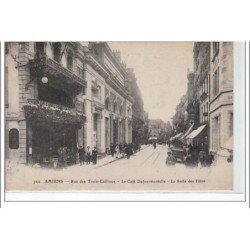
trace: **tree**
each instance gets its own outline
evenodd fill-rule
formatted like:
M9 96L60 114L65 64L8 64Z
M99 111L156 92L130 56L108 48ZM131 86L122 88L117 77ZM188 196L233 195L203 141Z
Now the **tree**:
M184 131L186 126L185 115L187 103L187 96L185 95L183 95L180 100L179 104L176 107L176 112L172 119L172 122L175 134L178 133L182 132Z

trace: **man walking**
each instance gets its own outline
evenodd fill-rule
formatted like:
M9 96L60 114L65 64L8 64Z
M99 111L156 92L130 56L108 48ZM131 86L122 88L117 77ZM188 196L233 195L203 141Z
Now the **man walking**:
M91 147L87 146L86 157L86 161L87 165L91 163L91 155L90 148Z
M79 159L80 165L84 165L85 157L85 151L83 147L84 146L80 146L80 148L78 150L79 155Z
M94 149L92 151L92 160L94 166L97 162L97 155L98 153L96 147L94 147Z

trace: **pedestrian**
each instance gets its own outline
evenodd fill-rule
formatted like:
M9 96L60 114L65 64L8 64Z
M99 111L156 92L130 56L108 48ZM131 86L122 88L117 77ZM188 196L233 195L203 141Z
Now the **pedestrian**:
M83 147L81 145L78 150L79 155L79 159L80 165L84 165L85 157L85 151Z
M213 164L214 160L214 155L212 151L210 151L208 156L207 157L207 166L209 167Z
M153 144L154 149L156 149L156 141L154 141Z
M201 166L202 167L206 167L206 154L204 150L202 148L201 151L200 151L198 156L199 162Z
M114 157L115 151L115 146L112 144L111 143L110 149L112 157Z
M167 152L166 165L169 166L174 166L176 164L176 160L174 156L173 156L171 151L170 150Z
M124 149L127 159L131 158L130 157L130 153L131 154L129 145L127 143L125 146L125 151Z
M98 153L96 147L94 147L94 149L92 151L92 160L94 166L97 162L97 155Z
M193 167L195 164L194 160L190 152L188 150L187 155L185 161L185 165L188 167Z
M91 163L91 155L90 148L91 147L87 146L86 157L86 161L87 165Z
M116 156L117 159L119 156L120 151L119 150L119 145L117 144L115 148Z

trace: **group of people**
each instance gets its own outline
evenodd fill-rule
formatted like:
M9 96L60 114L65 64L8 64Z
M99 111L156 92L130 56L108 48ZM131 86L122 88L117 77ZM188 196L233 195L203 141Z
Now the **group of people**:
M212 151L211 150L208 154L203 148L204 147L198 148L194 148L190 143L187 148L187 153L185 158L185 162L186 166L195 166L199 165L202 167L209 167L213 164L214 160L214 155Z
M113 158L115 155L117 159L121 153L123 157L126 156L128 160L132 154L133 155L138 149L140 152L140 144L130 143L123 143L125 144L119 143L121 144L114 144L110 146L110 152Z
M93 163L93 165L97 164L97 158L98 152L95 146L92 151L91 151L89 146L88 145L85 152L85 148L84 150L83 146L80 146L78 150L79 156L79 161L80 165L84 165L85 161L87 165L92 163Z

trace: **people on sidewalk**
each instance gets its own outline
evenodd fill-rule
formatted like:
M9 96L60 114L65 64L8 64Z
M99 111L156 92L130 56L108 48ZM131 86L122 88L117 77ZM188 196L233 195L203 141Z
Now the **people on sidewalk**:
M93 165L97 164L97 155L98 153L96 147L94 147L94 149L92 151L92 159Z
M90 148L91 147L87 146L86 157L86 161L87 165L91 163L91 153Z
M79 161L80 165L84 165L85 157L85 151L83 147L84 146L80 146L78 150L79 156Z
M119 147L118 143L115 148L116 156L116 158L118 158L120 153Z

